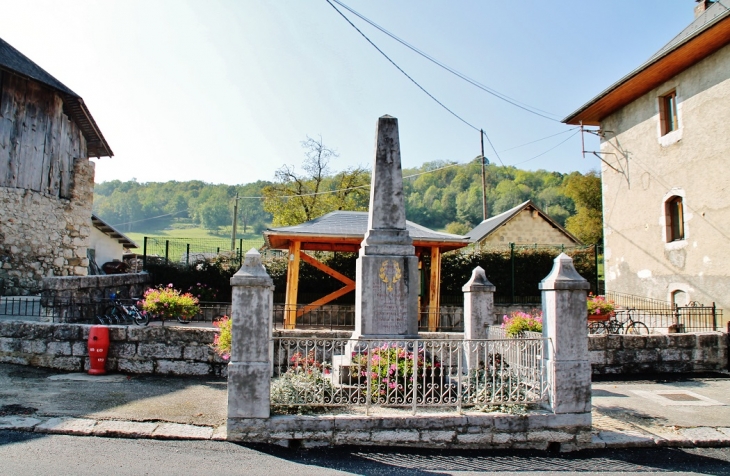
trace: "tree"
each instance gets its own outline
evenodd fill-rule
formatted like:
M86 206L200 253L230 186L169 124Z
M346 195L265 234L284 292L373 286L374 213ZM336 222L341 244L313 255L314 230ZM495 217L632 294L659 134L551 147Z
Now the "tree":
M329 164L332 159L338 157L336 151L325 146L320 137L318 141L308 137L301 145L305 150L305 158L302 165L303 173L299 173L293 166L285 165L275 172L276 183L263 189L262 193L264 197L263 204L265 210L273 215L273 224L279 226L294 225L308 221L335 210L367 210L369 197L367 186L369 182L369 173L361 167L351 168L333 175L330 174Z
M258 181L257 182L245 185L239 189L239 194L242 198L239 202L238 213L239 211L239 221L241 229L244 234L248 233L248 228L260 229L271 219L270 215L263 210L261 198L250 198L261 196L262 190L269 182Z
M575 202L576 214L566 219L566 229L585 243L597 243L603 238L603 228L601 180L595 171L585 175L575 172L569 175L565 183L565 194Z

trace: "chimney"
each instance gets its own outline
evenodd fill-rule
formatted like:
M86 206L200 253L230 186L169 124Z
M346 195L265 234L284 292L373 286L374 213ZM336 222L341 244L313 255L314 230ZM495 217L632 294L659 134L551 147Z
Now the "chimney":
M714 0L696 0L694 1L698 4L697 5L694 9L694 14L695 18L697 18L705 12L714 2Z

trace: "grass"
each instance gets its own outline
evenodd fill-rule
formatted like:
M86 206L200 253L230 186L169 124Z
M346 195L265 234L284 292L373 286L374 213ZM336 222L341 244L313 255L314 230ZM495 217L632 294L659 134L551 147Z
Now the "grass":
M124 232L125 235L137 243L139 247L138 252L142 251L145 236L161 239L176 239L205 240L212 246L218 247L222 250L230 249L231 241L230 236L226 237L210 233L208 230L200 227L176 227L172 229L149 230L142 232ZM247 251L252 247L259 248L265 243L261 234L247 233L248 234L237 233L236 247L240 239L244 239L244 250Z

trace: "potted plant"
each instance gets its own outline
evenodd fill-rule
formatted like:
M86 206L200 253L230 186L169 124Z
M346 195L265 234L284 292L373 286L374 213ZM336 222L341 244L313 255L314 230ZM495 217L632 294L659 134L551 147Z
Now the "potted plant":
M606 321L615 315L615 305L613 301L607 300L604 296L589 294L587 299L588 321Z
M534 332L541 333L543 325L541 311L534 310L532 314L519 311L512 312L509 317L505 315L501 326L505 331L508 337L519 337L523 336L525 332Z
M161 286L149 289L145 292L141 307L144 311L162 319L176 319L183 323L187 323L200 312L199 301L189 293L182 293L170 284L167 287Z

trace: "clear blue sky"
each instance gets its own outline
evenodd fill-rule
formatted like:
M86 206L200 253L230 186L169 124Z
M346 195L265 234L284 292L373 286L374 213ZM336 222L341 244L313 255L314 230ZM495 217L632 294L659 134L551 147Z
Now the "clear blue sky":
M455 118L417 88L357 33L325 0L198 0L0 0L0 36L83 97L116 155L96 162L96 182L135 179L141 182L197 179L212 183L240 184L273 179L275 170L285 163L299 166L304 156L300 144L308 136L318 137L341 154L331 165L334 171L358 165L371 167L376 119L385 113L399 118L403 167L413 167L435 160L470 161L480 153L479 133ZM598 169L598 159L581 156L580 137L559 121L643 62L693 20L694 0L524 0L442 1L342 0L345 4L431 56L484 85L528 105L550 113L558 122L535 116L502 101L449 74L347 12L354 24L431 94L466 121L486 131L505 165L565 172ZM487 143L486 155L493 163L501 163ZM561 132L558 136L525 147L513 148Z

